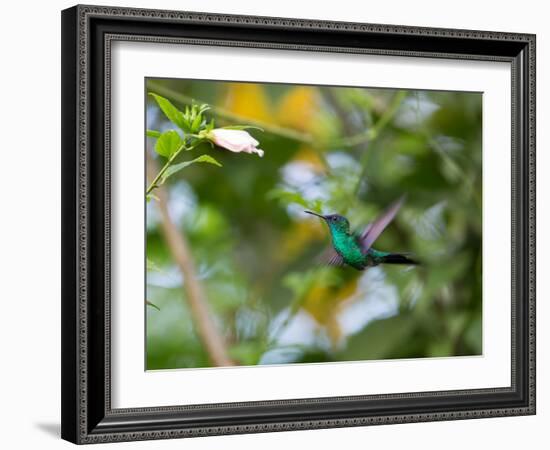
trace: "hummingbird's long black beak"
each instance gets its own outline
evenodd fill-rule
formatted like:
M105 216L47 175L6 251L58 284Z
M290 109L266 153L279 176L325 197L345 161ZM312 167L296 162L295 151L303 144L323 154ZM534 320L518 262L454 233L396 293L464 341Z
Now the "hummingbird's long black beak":
M305 210L304 212L309 214L317 216L323 219L325 219L325 216L322 215L314 212Z

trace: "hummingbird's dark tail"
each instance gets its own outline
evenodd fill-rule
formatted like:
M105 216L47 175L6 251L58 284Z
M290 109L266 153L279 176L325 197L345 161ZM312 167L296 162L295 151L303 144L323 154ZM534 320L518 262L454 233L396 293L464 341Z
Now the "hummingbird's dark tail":
M391 254L385 255L382 259L382 263L387 264L397 264L413 265L417 265L421 264L417 261L404 254L400 254L394 253L396 254Z

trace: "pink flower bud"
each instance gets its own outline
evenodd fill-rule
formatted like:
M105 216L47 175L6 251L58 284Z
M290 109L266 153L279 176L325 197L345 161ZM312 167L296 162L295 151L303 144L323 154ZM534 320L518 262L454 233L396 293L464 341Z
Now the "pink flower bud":
M261 149L257 148L259 142L251 136L247 131L241 130L217 128L212 130L208 134L208 139L218 146L237 153L241 152L250 153L257 153L261 158L265 152Z

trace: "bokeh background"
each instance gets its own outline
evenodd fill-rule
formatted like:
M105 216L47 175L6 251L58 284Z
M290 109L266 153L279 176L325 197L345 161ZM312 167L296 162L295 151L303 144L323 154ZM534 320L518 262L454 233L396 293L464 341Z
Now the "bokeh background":
M173 221L187 241L217 327L235 364L245 365L478 355L482 353L482 95L478 93L423 91L159 79L147 79L146 90L162 95L182 109L193 100L213 107L206 115L215 119L217 125L259 125L264 131L250 130L265 151L265 156L238 154L205 145L193 150L193 157L205 152L215 157L224 167L196 163L167 181L169 211ZM158 207L155 201L147 203L147 300L157 307L146 305L146 366L147 370L212 366L211 360L201 341L188 308L183 277L174 263L162 233ZM380 266L360 272L350 268L324 267L317 259L329 243L328 229L318 218L302 213L305 208L346 215L354 228L361 229L392 202L406 193L406 204L373 246L379 250L414 253L422 267ZM174 128L151 99L147 101L146 128L163 131ZM147 152L161 164L163 159L153 153L154 139L147 138Z

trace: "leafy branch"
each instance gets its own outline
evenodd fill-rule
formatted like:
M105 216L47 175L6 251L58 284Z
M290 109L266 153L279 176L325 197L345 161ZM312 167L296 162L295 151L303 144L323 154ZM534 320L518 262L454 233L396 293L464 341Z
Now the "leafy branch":
M155 93L150 93L164 114L179 130L172 129L162 133L154 130L147 130L147 137L156 138L155 150L157 154L168 159L146 190L147 200L151 198L152 191L165 183L168 178L183 169L195 163L202 162L213 164L221 167L220 163L214 158L208 155L202 155L192 160L174 164L181 152L193 150L208 139L208 134L214 127L214 121L208 122L204 114L210 107L205 104L199 105L195 104L186 107L184 111L180 111L167 99Z
M262 129L255 126L245 125L235 125L219 128L214 128L214 120L208 121L204 113L210 109L210 105L191 103L182 111L175 107L170 100L155 93L150 93L164 114L177 128L162 132L154 130L147 130L147 136L156 139L155 152L167 160L160 170L155 176L146 190L147 201L154 197L152 191L164 184L169 177L189 166L196 163L207 163L222 167L220 163L212 156L205 154L199 156L191 160L175 163L181 153L191 151L203 143L209 143L233 152L257 153L261 157L264 152L256 146L259 144L246 130L251 128Z

